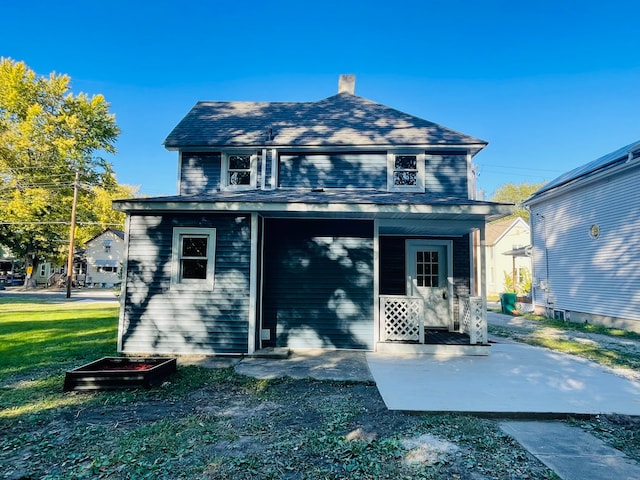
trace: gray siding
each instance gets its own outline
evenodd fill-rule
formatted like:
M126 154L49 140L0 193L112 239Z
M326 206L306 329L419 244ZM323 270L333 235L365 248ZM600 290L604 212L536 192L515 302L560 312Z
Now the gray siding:
M373 349L373 231L372 222L358 221L295 221L265 220L265 231L264 315L262 328L271 330L271 341L263 344L301 348L328 348Z
M387 180L386 152L366 153L287 154L280 154L279 159L279 170L278 175L280 188L372 188L386 190Z
M217 191L220 187L221 157L219 152L198 153L186 152L182 152L181 157L180 179L179 180L180 186L179 191L181 195L195 195L204 194Z
M627 319L640 323L640 216L637 209L640 204L640 168L637 164L633 170L629 170L623 175L616 175L531 205L534 280L547 281L549 289L547 293L539 287L534 290L536 305L544 306L548 293L555 302L555 309L589 313L598 316ZM590 236L591 225L599 225L600 235L596 240Z
M460 198L468 198L468 188L467 165L466 154L437 154L427 153L425 160L425 178L426 192L429 194L439 196L450 196Z
M146 216L132 215L130 223L124 313L124 322L121 326L122 336L122 352L129 353L178 354L203 354L246 353L248 342L250 247L250 220L247 216L200 214L175 214L163 216ZM171 288L171 263L172 233L174 227L193 227L216 228L215 277L213 291L177 291Z

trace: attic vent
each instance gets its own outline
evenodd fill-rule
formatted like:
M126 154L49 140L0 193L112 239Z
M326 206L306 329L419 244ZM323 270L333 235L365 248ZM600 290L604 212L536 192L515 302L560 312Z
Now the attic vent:
M355 94L355 83L356 79L355 75L351 74L344 74L339 77L338 93L347 93L353 95Z

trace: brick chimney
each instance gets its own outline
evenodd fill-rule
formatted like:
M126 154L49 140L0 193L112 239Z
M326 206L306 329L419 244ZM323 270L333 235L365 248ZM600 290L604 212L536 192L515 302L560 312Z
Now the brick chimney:
M351 74L343 74L339 76L338 93L347 93L353 95L355 94L355 83L356 79L355 75Z

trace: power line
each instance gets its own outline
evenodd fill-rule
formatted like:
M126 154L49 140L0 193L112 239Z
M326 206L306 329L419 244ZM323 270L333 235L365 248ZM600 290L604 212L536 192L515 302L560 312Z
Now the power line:
M69 221L49 221L45 222L0 222L0 225L69 225L72 223ZM117 226L121 226L121 223L116 223L94 222L87 222L79 221L75 224L82 225L96 225Z

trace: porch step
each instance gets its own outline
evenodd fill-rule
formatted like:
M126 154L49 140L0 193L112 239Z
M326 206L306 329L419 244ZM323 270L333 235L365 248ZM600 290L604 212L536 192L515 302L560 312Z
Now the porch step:
M251 356L255 358L285 359L289 357L291 353L291 350L285 347L269 347L258 350L253 354Z
M376 345L376 352L386 354L421 354L451 356L488 356L490 352L490 345L464 345L434 344L420 344L389 342L378 342Z

